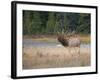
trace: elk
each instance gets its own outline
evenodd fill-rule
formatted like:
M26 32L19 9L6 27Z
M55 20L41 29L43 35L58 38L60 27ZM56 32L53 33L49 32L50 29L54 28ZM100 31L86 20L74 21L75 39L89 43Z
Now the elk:
M78 36L76 35L68 35L67 37L63 34L64 35L60 35L58 36L58 40L64 47L68 47L69 49L77 47L75 48L79 49L78 53L80 54L80 46L81 42Z

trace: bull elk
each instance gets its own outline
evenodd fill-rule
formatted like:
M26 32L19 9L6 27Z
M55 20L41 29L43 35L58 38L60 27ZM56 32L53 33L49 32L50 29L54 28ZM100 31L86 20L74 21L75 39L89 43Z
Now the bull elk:
M81 42L78 36L76 35L72 36L74 35L64 36L66 35L60 35L58 36L58 40L64 47L68 47L69 49L73 48L77 48L79 50L78 52L80 55L80 46Z

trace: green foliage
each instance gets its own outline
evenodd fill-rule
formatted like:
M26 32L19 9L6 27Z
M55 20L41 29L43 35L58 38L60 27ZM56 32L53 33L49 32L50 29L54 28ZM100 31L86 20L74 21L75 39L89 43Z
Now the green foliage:
M79 15L80 17L78 21L79 28L78 26L77 31L85 34L89 34L90 32L90 15L88 14L81 14Z
M41 23L40 14L38 12L34 12L33 14L33 18L31 22L31 25L30 34L38 33L41 32Z
M26 35L42 34L57 34L58 32L60 33L64 32L62 33L72 33L73 31L80 34L90 34L91 30L90 32L90 25L91 27L90 22L91 24L90 19L90 14L86 13L76 13L60 12L54 12L38 11L32 11L24 10L23 13L23 34Z
M55 17L53 12L51 13L49 13L48 19L46 27L46 32L48 32L52 34L53 31L54 33L55 23Z

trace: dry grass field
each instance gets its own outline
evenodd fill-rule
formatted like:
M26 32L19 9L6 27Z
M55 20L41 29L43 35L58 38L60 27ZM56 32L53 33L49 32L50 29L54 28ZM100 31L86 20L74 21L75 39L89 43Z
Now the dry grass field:
M91 64L90 59L91 61L90 57L91 59L90 49L88 48L80 48L80 55L79 52L79 48L73 48L57 47L53 47L55 48L49 47L30 47L26 48L23 48L23 59L22 57L23 61L23 69L31 69L46 68L51 68L66 67L73 67L86 66L90 66L90 62Z

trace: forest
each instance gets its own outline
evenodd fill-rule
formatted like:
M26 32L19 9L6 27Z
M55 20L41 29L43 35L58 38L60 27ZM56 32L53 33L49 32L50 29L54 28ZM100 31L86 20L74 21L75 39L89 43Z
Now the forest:
M90 34L91 30L90 32L91 29L90 28L91 20L90 22L91 15L87 13L79 13L63 12L55 12L41 11L37 11L23 10L23 35L28 35L41 34L46 35L44 34L50 35L54 35L58 33L62 33L62 32L66 34L66 33L70 33L74 32L78 34Z

